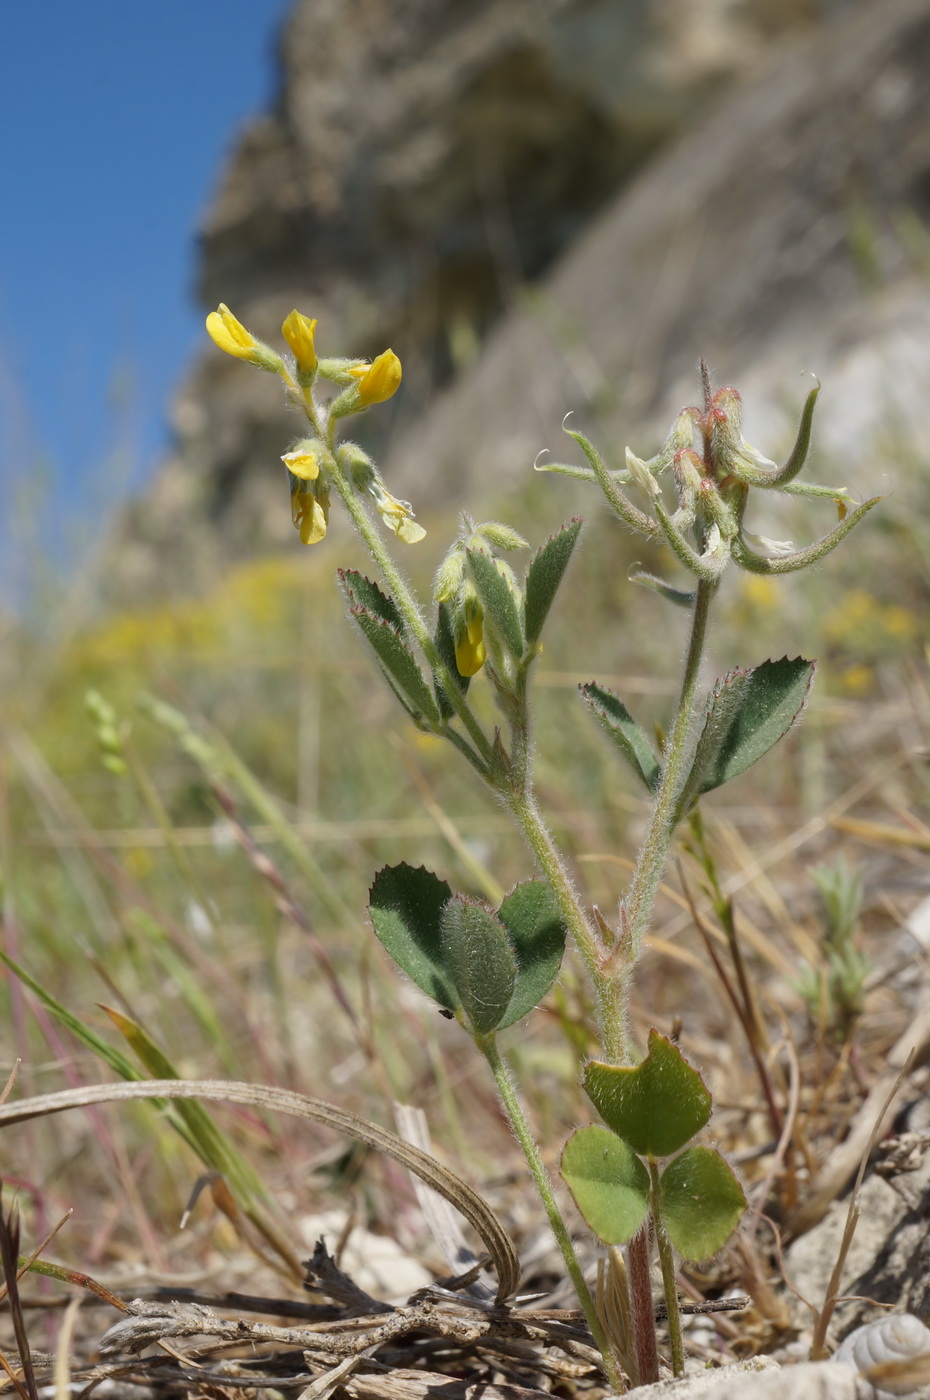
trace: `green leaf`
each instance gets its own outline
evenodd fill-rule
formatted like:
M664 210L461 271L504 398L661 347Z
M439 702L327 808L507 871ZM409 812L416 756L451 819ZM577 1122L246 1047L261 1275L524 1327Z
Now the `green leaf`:
M573 464L561 463L541 463L537 462L534 466L535 471L556 473L588 482L593 482L597 479L594 470L589 467L584 467Z
M617 696L610 690L591 682L578 687L582 696L607 734L650 791L655 791L661 779L662 769L647 738Z
M124 1079L131 1081L143 1078L142 1074L124 1054L106 1041L89 1026L50 994L28 973L4 953L0 952L0 959L15 975L20 981L32 991L46 1009L50 1012L75 1035L77 1039ZM156 1107L163 1111L167 1106L167 1100L157 1100Z
M493 913L477 901L455 894L443 908L441 920L442 951L468 1024L473 1033L486 1035L497 1029L513 994L516 972L516 960L504 927Z
M471 678L462 676L458 670L455 657L454 635L450 607L442 602L438 607L437 621L434 639L437 649L451 676L463 695L467 692ZM441 684L436 680L435 691L440 713L444 720L452 717L455 712Z
M542 631L546 618L559 587L572 554L583 522L580 518L574 518L543 543L531 561L526 575L525 598L526 639L530 647L536 643Z
M692 1261L706 1258L722 1247L736 1226L746 1206L745 1196L733 1172L717 1151L703 1147L692 1147L679 1155L666 1167L660 1178L659 1190L662 1221L673 1245L686 1260Z
M153 1096L151 1102L206 1165L222 1173L238 1197L238 1204L280 1256L295 1269L299 1268L290 1242L283 1234L263 1203L269 1199L269 1194L261 1179L199 1104L192 1102L184 1105ZM131 1082L141 1081L145 1078L125 1055L107 1042L59 1002L28 974L1 952L0 958L15 974L72 1033L124 1079ZM180 1078L175 1069L141 1028L128 1018L104 1006L105 1010L118 1025L117 1017L140 1033L138 1042L129 1041L138 1054L142 1046L168 1068L165 1078ZM184 1111L185 1107L200 1111L193 1114ZM148 1065L146 1054L139 1057Z
M422 867L414 869L405 863L394 867L384 867L376 876L370 890L369 911L377 937L398 966L431 998L449 1010L459 1011L460 1003L442 945L441 930L442 910L453 894L449 885Z
M632 1069L593 1061L586 1067L584 1086L589 1097L609 1127L639 1154L663 1158L676 1152L706 1124L711 1114L711 1096L698 1072L689 1065L678 1048L654 1029L649 1033L647 1058Z
M477 591L488 618L515 660L521 661L525 650L525 642L516 600L506 579L502 576L492 555L484 550L475 548L466 551Z
M805 705L811 688L816 664L801 658L767 661L754 669L732 671L716 684L709 700L706 720L699 739L685 795L688 799L718 787L741 774L773 747L794 725Z
M183 1125L183 1135L204 1163L223 1175L237 1197L245 1204L267 1193L260 1178L214 1122L208 1110L200 1102L179 1100L171 1105L173 1112ZM100 1007L107 1014L151 1076L157 1079L179 1079L184 1078L145 1029L131 1017L107 1005Z
M690 608L694 605L696 598L696 592L679 590L661 578L648 572L637 569L628 576L630 582L650 589L676 605L685 608Z
M497 1028L502 1029L513 1024L529 1013L547 994L558 972L564 951L566 932L555 898L549 886L541 880L530 880L519 885L503 900L497 915L507 932L516 961L516 979L512 996Z
M414 715L423 715L436 724L440 722L440 714L437 704L410 649L394 626L357 604L351 608L350 612L377 655L389 680L407 699Z
M562 1175L584 1219L595 1234L607 1244L622 1244L632 1238L644 1221L649 1207L649 1177L645 1166L628 1146L612 1132L598 1125L577 1130L566 1143L561 1160Z
M392 596L384 593L378 585L356 570L337 569L337 574L342 591L350 607L359 606L386 622L405 638L407 634L406 623Z

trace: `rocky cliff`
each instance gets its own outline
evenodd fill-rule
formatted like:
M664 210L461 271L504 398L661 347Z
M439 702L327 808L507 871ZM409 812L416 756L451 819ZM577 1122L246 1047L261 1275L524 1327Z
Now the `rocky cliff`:
M373 428L391 483L422 507L526 471L540 447L558 447L558 424L570 407L608 441L693 398L692 369L699 352L710 356L719 374L761 394L760 424L781 432L785 405L802 399L801 371L814 368L828 383L825 441L836 452L869 438L900 399L902 425L913 424L930 374L927 268L930 263L930 0L820 6L745 0L400 0L300 0L282 37L280 94L274 110L244 134L204 225L199 286L206 306L224 300L256 333L272 338L292 305L318 317L323 351L369 354L391 343L405 361L404 388ZM140 589L193 586L224 560L293 540L276 463L299 424L285 413L272 383L207 346L175 409L176 450L122 526L116 579L122 596Z

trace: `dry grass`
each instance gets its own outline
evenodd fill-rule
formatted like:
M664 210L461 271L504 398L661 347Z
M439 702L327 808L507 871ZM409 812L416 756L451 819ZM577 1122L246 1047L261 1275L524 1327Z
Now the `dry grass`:
M255 565L218 584L213 598L110 620L41 655L24 635L13 639L0 810L6 953L49 993L45 1002L14 976L5 983L5 1064L22 1059L14 1097L97 1084L128 1050L138 1074L246 1081L322 1098L375 1123L390 1124L393 1101L423 1109L438 1154L481 1191L518 1244L530 1290L557 1287L557 1268L522 1166L470 1042L397 977L365 925L366 890L378 866L406 858L490 898L532 872L520 839L440 744L410 731L343 621L330 577L336 560L319 555ZM718 1357L770 1346L788 1324L768 1214L787 1232L847 1186L863 1149L836 1171L845 1144L866 1138L924 986L923 948L904 930L927 892L926 755L930 706L919 646L927 586L893 557L903 537L891 522L870 548L886 562L875 595L862 587L862 561L837 563L779 594L733 583L716 643L717 667L800 651L826 658L802 731L704 810L706 853L681 848L661 897L654 935L640 971L636 1025L672 1031L706 1074L717 1103L713 1135L738 1165L754 1207L740 1245L691 1282L702 1295L739 1287L754 1298L740 1322L718 1320ZM147 1288L266 1294L283 1313L308 1297L246 1208L266 1213L300 1259L314 1247L299 1222L325 1209L394 1241L437 1274L450 1273L406 1176L395 1164L256 1105L225 1109L214 1121L234 1164L200 1196L183 1233L176 1225L205 1166L203 1126L128 1102L7 1127L2 1140L3 1176L21 1211L24 1253L69 1209L75 1212L45 1255L128 1298ZM537 674L539 783L549 816L588 898L609 913L622 889L645 811L573 692L591 676L618 689L642 719L661 719L675 673L678 619L628 585L629 544L609 521L590 527ZM524 1317L517 1337L435 1299L441 1316L408 1318L379 1353L412 1389L417 1368L564 1392L597 1384L579 1337L552 1339L574 1319ZM571 960L556 994L507 1044L533 1120L552 1166L570 1129L590 1117L578 1084L578 1061L593 1048L588 992ZM809 869L841 855L863 875L864 899L852 938L868 965L861 1011L837 1020L821 905ZM34 1352L54 1355L62 1302L74 1288L32 1276L21 1287ZM115 706L126 773L109 772L81 701L92 684ZM177 1385L179 1365L207 1367L201 1390L243 1383L182 1342L166 1341L160 1381ZM385 1376L354 1362L331 1381L353 1396L394 1394ZM323 1334L348 1306L336 1290L318 1288L304 1317ZM519 501L499 513L538 539L558 508ZM103 1327L97 1310L72 1323L77 1368ZM192 731L168 732L165 713L135 705L142 689L189 717ZM335 1352L322 1346L301 1385L332 1370ZM235 1203L221 1183L240 1170ZM708 869L720 890L707 898Z

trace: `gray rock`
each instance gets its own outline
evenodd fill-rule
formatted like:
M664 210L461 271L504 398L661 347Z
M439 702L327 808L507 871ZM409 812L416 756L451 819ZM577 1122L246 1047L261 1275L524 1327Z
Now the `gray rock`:
M703 349L725 377L763 390L763 413L782 431L782 399L801 400L800 370L815 366L831 384L835 451L862 430L864 404L899 394L908 413L927 384L920 344L930 323L929 295L918 278L927 207L927 0L827 7L726 0L487 0L467 6L435 0L302 0L282 45L282 88L274 110L244 134L205 224L200 287L209 304L223 299L258 334L273 335L293 305L319 317L322 348L364 354L393 343L405 361L405 387L392 404L358 424L417 506L501 485L527 470L540 447L559 445L558 424L567 408L584 408L611 445L693 397L692 366ZM218 563L292 538L277 457L299 428L269 381L208 348L180 394L175 413L176 450L122 529L122 559L106 575L120 597L213 576ZM662 140L687 125L690 135L626 189L627 179ZM785 51L784 34L806 26L814 36ZM455 368L459 374L433 410L423 407ZM529 305L514 296L527 279L541 278ZM738 75L744 90L720 101ZM765 48L775 51L768 70L759 68ZM815 30L813 14L838 15ZM596 215L619 185L617 202Z
M841 1295L851 1301L838 1303L833 1335L847 1335L855 1328L875 1319L881 1306L911 1313L924 1323L930 1322L930 1247L926 1225L930 1202L930 1151L926 1151L913 1169L894 1173L888 1179L873 1173L865 1179L860 1197L861 1214L840 1285ZM794 1289L813 1307L822 1308L845 1226L849 1201L845 1198L835 1201L819 1224L791 1244L785 1255L785 1274ZM806 1326L810 1314L798 1311L799 1322Z
M850 1366L827 1363L807 1363L782 1369L772 1364L763 1368L754 1361L715 1371L704 1372L676 1381L664 1381L650 1386L638 1387L629 1392L629 1400L683 1400L701 1397L710 1400L873 1400L874 1391Z

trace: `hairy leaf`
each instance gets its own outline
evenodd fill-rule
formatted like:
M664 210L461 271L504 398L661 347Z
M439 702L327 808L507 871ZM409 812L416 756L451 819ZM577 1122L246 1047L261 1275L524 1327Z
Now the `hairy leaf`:
M474 1033L486 1035L498 1028L513 994L516 975L516 960L505 930L498 918L477 901L455 894L443 908L441 919L442 954L455 987L466 1022Z
M617 696L610 690L591 682L578 687L582 696L609 737L649 790L654 792L661 779L661 766L647 738Z
M703 1147L692 1147L681 1153L663 1170L659 1185L662 1219L672 1244L687 1261L704 1259L722 1247L736 1226L746 1206L745 1196L733 1172L717 1151Z
M467 549L467 555L476 587L487 617L492 622L497 632L515 660L521 660L525 649L525 642L517 604L510 587L498 568L493 556L481 549Z
M453 895L449 885L423 867L414 868L404 863L394 867L385 867L377 874L370 890L369 910L376 935L395 962L428 996L449 1010L459 1011L460 1002L446 957L441 934L442 910Z
M531 646L537 642L556 594L560 586L578 538L582 523L581 518L574 518L545 541L531 560L526 576L525 597L526 640Z
M563 1151L561 1162L562 1175L584 1219L595 1234L607 1244L623 1244L637 1232L646 1216L649 1203L649 1177L645 1166L626 1143L605 1127L591 1126L577 1131L570 1137Z
M698 1072L689 1065L679 1049L653 1029L649 1034L647 1056L637 1067L627 1068L593 1061L586 1068L584 1086L589 1097L609 1127L638 1153L655 1157L667 1156L678 1151L707 1123L711 1110L711 1096Z

